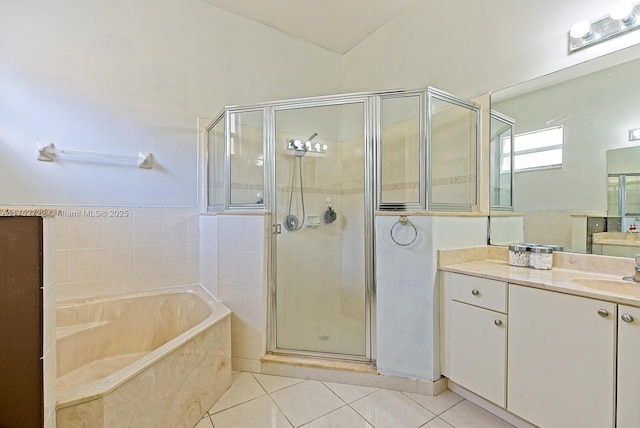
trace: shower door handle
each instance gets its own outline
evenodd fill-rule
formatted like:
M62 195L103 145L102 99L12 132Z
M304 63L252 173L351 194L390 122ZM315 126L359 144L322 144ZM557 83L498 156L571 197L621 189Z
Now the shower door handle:
M274 228L273 231L274 234L281 234L281 224L274 224L273 227Z

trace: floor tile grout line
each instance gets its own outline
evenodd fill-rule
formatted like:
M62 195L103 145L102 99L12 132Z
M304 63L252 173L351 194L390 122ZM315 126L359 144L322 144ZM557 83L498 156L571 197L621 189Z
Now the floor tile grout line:
M430 423L437 419L443 423L447 426L452 428L456 428L455 427L437 416L436 417L428 421L424 424L419 427L420 428L424 428Z
M442 414L454 407L465 399L463 398L459 401L448 407L444 410L437 413L435 411L428 408L410 396L406 393L402 391L401 392L402 394L420 406L438 417ZM433 397L438 397L436 396L430 396Z
M285 412L272 397L271 394L267 394L268 397L271 401L285 418L290 425L295 428L296 426ZM287 388L282 388L285 389Z
M355 400L350 403L347 402L339 396L337 397L339 398L346 404L350 406L353 403L369 396L382 389L383 388L368 387L362 386L362 387L369 388L374 388L375 390L370 392L359 398ZM338 383L336 382L321 381L323 384L335 394L337 395L330 386L326 385L326 383ZM340 384L343 385L350 385L356 387L361 387L361 386L362 385Z
M235 404L234 405L224 409L218 411L213 413L208 412L210 417L212 417L215 415L222 413L226 411L243 405L252 402L269 395L270 394L263 394L263 395Z

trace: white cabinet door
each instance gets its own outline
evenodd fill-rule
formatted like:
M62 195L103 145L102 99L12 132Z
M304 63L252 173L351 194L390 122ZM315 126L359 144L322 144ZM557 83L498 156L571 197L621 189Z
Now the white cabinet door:
M506 347L506 331L507 315L454 301L451 305L451 332L450 379L462 386L491 401L500 406L505 407Z
M617 384L617 428L637 428L640 424L640 308L618 305L618 361Z
M508 369L507 410L543 428L589 427L598 428L614 427L615 381L616 304L515 285L509 285Z

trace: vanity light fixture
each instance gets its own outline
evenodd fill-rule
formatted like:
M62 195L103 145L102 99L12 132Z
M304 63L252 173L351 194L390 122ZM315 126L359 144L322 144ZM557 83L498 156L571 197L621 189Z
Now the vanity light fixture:
M629 132L629 141L639 141L640 139L640 128L635 128L637 129L630 129Z
M637 18L640 13L640 3L635 4L629 0L623 0L613 6L609 15L593 22L585 21L580 21L573 25L569 33L569 51L570 53L596 43L610 39L635 29L640 28L640 23Z

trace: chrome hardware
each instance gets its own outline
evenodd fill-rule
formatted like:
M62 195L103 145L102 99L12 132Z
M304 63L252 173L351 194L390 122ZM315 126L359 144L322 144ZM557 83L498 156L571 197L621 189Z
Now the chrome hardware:
M634 321L634 319L631 315L627 314L623 314L622 316L621 314L621 319L625 322L630 323Z
M480 290L474 289L473 289L471 293L473 294L471 295L478 296L480 292L478 291Z
M603 309L599 309L597 312L599 316L603 317L607 317L609 316L609 312L607 310Z
M502 321L498 319L496 319L495 321L494 319L494 323L496 326L500 326L502 325Z
M281 224L274 224L273 227L274 230L273 231L274 234L281 234Z
M640 254L636 254L635 257L635 274L630 276L626 276L622 278L623 280L632 281L638 283L640 283Z

